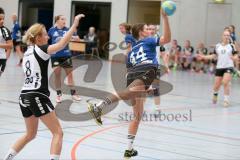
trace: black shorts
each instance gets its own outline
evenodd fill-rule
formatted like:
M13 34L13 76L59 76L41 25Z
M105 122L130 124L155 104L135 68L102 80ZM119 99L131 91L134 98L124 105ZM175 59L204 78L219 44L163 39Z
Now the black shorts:
M222 69L216 69L216 71L215 76L219 77L223 77L225 73L230 73L231 75L234 71L233 68L224 68Z
M73 66L71 57L61 57L57 58L51 58L52 67L57 67L68 68L72 68Z
M153 81L156 77L157 68L152 66L148 66L150 67L139 67L132 69L127 74L127 86L129 86L133 81L138 79L143 81L145 85L145 89L148 89L151 85Z
M13 44L14 48L19 45L21 45L21 41L18 41L13 39Z
M0 59L0 71L3 72L4 72L6 65L6 63L7 59Z
M16 46L20 46L21 48L22 42L21 41L13 40L13 48L15 53L16 49Z
M40 117L49 113L53 111L54 111L54 107L49 98L49 97L43 94L39 93L31 92L32 93L28 92L30 93L21 93L20 97L19 98L19 103L23 117L27 118L33 115L36 117Z

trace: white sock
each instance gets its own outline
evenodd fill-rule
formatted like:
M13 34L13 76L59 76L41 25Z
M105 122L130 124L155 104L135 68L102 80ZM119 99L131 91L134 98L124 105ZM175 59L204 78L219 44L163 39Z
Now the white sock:
M133 148L133 144L135 137L135 135L128 135L128 150L132 150Z
M101 101L97 103L96 106L97 107L101 107L104 103L104 101Z
M229 96L228 95L224 95L224 101L229 101Z
M17 154L17 152L13 149L11 147L6 155L3 160L12 160Z
M50 160L59 160L60 156L61 155L57 155L53 154L55 155L50 155Z

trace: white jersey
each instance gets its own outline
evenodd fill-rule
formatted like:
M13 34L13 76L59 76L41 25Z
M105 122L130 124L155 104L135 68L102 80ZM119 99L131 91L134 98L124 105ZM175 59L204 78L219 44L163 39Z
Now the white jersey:
M24 84L22 88L22 93L31 92L39 92L44 94L48 96L50 95L50 93L48 89L48 65L50 56L47 52L48 45L40 46L34 45L36 46L29 46L27 50L24 54L22 66L23 66L23 70L25 75L25 79Z
M215 55L216 53L218 58L217 63L217 67L216 67L217 69L232 68L234 67L234 63L231 57L232 57L234 53L234 49L232 45L230 44L228 44L224 46L222 44L218 43L216 46L215 51Z
M10 32L6 27L2 26L1 28L0 26L0 44L5 44L6 42L7 41L12 39L11 36ZM6 52L4 48L0 48L0 59L6 59Z

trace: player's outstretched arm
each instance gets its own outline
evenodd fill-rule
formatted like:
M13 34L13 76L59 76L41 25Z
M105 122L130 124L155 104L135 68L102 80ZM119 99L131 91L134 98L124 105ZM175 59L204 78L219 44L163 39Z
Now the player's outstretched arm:
M160 39L160 45L163 45L170 42L171 40L171 32L169 23L168 18L168 17L164 11L162 9L161 14L162 12L163 26L163 34Z

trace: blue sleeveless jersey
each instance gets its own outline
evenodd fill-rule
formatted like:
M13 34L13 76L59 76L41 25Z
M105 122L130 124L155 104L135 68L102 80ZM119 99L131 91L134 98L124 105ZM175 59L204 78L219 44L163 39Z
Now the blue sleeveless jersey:
M128 55L128 66L132 66L132 67L140 65L150 64L155 65L156 65L157 67L158 63L156 56L156 47L159 46L159 41L160 39L156 37L148 37L139 41L133 46L131 51Z
M128 44L130 43L132 47L136 45L136 41L134 37L133 38L132 34L126 34L125 39L125 43Z
M17 21L15 22L14 23L12 30L12 39L17 41L21 41L21 35L19 23Z
M69 29L66 27L65 27L61 29L56 28L58 27L53 27L51 28L50 28L48 32L48 36L50 37L50 44L54 44L61 40L62 37L63 39L63 37ZM71 53L69 49L68 44L65 48L60 51L59 51L55 54L50 57L54 58L65 57L70 57L71 55Z

